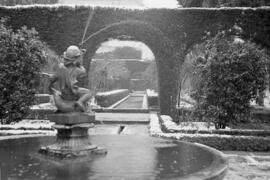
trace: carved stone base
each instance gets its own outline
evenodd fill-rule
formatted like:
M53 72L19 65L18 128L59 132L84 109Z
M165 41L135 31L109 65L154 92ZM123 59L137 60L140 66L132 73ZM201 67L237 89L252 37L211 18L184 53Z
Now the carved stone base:
M55 122L56 124L69 125L77 124L88 123L93 123L95 120L95 114L82 113L78 112L73 112L71 113L57 113L48 115L48 118L51 122Z
M70 150L66 148L67 149L63 149L59 148L57 143L46 147L42 147L39 149L39 153L53 157L61 159L67 159L80 157L84 156L99 155L103 155L107 154L107 150L106 149L102 147L98 147L95 145L87 145L84 149L80 149L74 150L75 149Z
M46 147L40 147L39 153L50 156L56 157L62 159L68 158L72 158L84 156L88 156L92 154L107 154L107 149L91 144L88 137L88 129L93 127L95 125L88 123L90 122L86 114L80 113L71 113L69 114L55 114L50 116L52 121L57 123L53 126L57 131L57 139L55 144L50 145ZM93 121L94 118L90 116ZM79 120L77 119L82 118Z

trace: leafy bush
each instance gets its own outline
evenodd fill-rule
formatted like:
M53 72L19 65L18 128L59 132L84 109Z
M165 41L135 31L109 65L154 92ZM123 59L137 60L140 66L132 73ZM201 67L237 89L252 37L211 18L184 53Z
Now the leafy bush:
M0 71L0 117L1 123L10 123L14 121L17 121L26 116L29 110L29 106L33 101L36 90L39 80L39 73L41 66L45 60L44 50L45 46L38 38L37 33L34 29L29 30L25 27L23 27L16 32L14 32L9 28L5 26L5 20L2 19L0 23L0 64L1 62Z
M160 137L165 137L182 141L192 142L199 143L215 148L219 150L228 151L254 151L269 152L270 148L270 138L268 137L246 136L233 136L229 135L211 134L192 134L176 133L172 133L171 136L165 133L160 135Z
M227 36L225 32L220 32L213 38L206 42L206 56L197 59L196 64L195 73L203 80L195 88L193 96L197 101L196 110L197 115L209 120L215 123L216 128L225 128L228 123L236 123L250 118L250 100L256 100L259 96L259 92L263 92L265 88L266 64L266 58L265 53L254 44L249 41L245 42L238 38L232 38L232 36Z

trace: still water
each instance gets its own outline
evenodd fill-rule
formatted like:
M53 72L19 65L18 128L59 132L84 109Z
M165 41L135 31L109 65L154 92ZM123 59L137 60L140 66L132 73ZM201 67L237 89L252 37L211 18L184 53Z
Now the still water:
M95 135L90 137L91 142L100 146L107 148L108 154L73 160L66 161L49 158L37 153L40 146L51 144L55 141L55 137L42 137L24 138L9 140L0 140L0 160L1 180L35 180L39 179L54 180L54 179L61 180L126 180L132 179L141 180L172 179L186 175L200 170L208 166L212 162L213 156L207 151L192 145L157 138L153 138L146 136L112 135Z

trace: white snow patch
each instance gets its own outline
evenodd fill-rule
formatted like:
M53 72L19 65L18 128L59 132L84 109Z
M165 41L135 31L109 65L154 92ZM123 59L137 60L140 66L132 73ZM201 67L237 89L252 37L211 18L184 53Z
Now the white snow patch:
M11 129L16 130L23 129L27 129L40 130L44 129L48 130L52 129L52 125L56 124L47 120L23 120L16 123L13 123L5 125L0 125L0 129Z
M54 106L52 103L43 103L41 104L30 106L30 109L34 110L38 110L42 109L45 110L56 110L55 104Z
M158 93L153 90L149 89L147 89L146 92L147 96L150 97L154 97L158 96Z
M162 132L159 121L158 115L154 113L150 114L150 120L149 127L150 125L149 130L150 135L157 135L161 133L162 133Z
M177 130L175 131L184 130L215 130L215 127L213 123L203 122L182 122L178 124L175 123L170 116L162 115L161 114L161 118L163 122L165 127L170 130ZM230 128L225 128L228 129Z
M181 109L182 108L191 109L195 107L191 104L183 101L181 101L179 105Z
M18 135L33 134L40 134L51 135L55 135L57 131L55 129L54 131L50 130L2 130L1 129L0 134L7 136L5 135ZM1 139L1 135L0 137Z
M121 92L127 91L129 89L120 89L111 91L104 92L100 92L95 95L102 96L106 96L114 94Z

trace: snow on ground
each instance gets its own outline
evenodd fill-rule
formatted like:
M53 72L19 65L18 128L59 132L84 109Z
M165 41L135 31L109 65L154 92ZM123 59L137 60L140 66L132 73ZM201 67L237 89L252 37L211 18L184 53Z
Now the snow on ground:
M174 122L173 121L171 117L166 115L161 115L161 117L166 128L170 130L177 130L175 131L182 130L215 130L215 127L213 123L207 122L180 122L180 124L179 125ZM227 127L226 127L226 129L231 129Z
M35 110L43 109L44 110L56 110L56 108L54 104L52 103L41 103L43 104L34 105L30 107L30 109Z
M3 136L12 135L16 135L35 134L47 134L45 135L52 134L56 134L56 129L55 131L52 127L53 124L55 124L47 120L22 120L22 121L10 124L4 125L0 124L0 137Z
M99 92L95 95L102 96L107 96L113 94L114 94L128 90L129 89L116 89L118 90L114 90L105 92Z
M158 96L158 93L153 90L149 89L147 89L146 92L147 96L150 97L154 97Z
M17 130L0 130L0 138L1 136L3 137L13 135L29 135L27 134L31 135L38 134L51 135L55 135L56 133L56 131L54 130L21 130L15 129Z
M190 109L194 107L192 104L182 101L181 100L179 105L181 109L182 108Z
M157 114L153 113L151 114L150 115L149 131L150 135L154 135L162 133L160 126L159 121Z
M9 124L4 125L0 124L0 130L16 130L23 129L30 130L52 130L52 125L55 123L48 121L50 120L23 120L15 123Z

